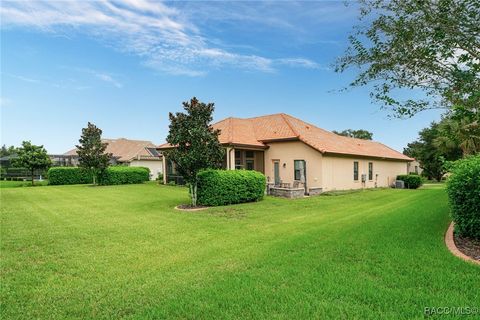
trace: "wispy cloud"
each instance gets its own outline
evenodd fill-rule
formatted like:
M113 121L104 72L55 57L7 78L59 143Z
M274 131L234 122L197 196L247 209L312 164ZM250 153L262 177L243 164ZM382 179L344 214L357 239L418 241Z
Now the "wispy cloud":
M229 67L266 72L272 72L280 65L293 67L310 68L315 67L315 62L302 58L286 58L276 59L254 54L239 53L215 44L203 33L191 17L180 10L164 3L145 0L129 0L119 1L100 0L90 1L3 1L1 8L2 27L29 27L45 32L67 36L72 33L78 32L85 33L121 51L141 57L146 66L172 74L195 76L203 75L213 68ZM107 73L98 73L96 77L117 87L123 85ZM281 20L271 19L270 24L281 24Z
M77 67L73 68L65 66L62 68L88 74L96 78L113 86L117 88L122 88L123 84L117 79L117 75L114 75L110 73L103 71L96 70L88 68L83 68Z
M61 82L55 81L50 79L38 78L34 77L8 73L2 72L1 74L8 77L32 84L52 87L56 88L67 89L83 90L91 88L89 86L81 85L74 79L67 79Z

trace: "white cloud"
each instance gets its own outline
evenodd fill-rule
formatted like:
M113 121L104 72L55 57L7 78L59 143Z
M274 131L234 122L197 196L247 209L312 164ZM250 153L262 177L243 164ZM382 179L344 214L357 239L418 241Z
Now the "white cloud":
M69 69L80 72L89 74L100 80L112 85L117 88L121 88L124 86L123 85L120 81L115 78L117 77L109 73L102 71L95 70L87 68L76 68L64 67L62 68Z
M66 35L77 32L86 33L121 51L141 57L147 66L167 73L192 76L203 76L210 68L229 67L266 72L273 72L276 66L282 65L305 68L315 68L316 63L305 58L291 58L273 59L257 55L243 54L230 51L214 45L199 30L189 17L178 10L163 3L144 0L127 0L121 1L100 0L90 1L3 1L0 14L2 27L29 27L45 32ZM122 84L106 73L97 73L96 77L120 88Z
M112 84L113 85L118 88L122 88L123 86L123 85L114 79L110 75L103 73L95 73L95 76L101 80Z
M296 67L294 66L299 66L311 69L316 69L320 68L320 65L310 60L302 58L284 58L280 59L277 59L277 63L290 66Z

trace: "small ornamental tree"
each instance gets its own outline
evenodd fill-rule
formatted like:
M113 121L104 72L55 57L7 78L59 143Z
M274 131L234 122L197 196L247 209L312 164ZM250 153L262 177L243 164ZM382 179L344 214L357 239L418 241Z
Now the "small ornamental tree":
M51 165L51 160L47 154L47 152L42 144L41 146L34 145L29 141L22 141L22 147L17 149L17 158L13 159L14 166L26 168L30 171L31 175L32 183L32 187L34 184L34 170L44 170L48 169Z
M91 172L93 179L93 185L97 184L97 180L99 173L108 167L112 154L105 152L108 144L101 141L102 130L89 122L88 123L87 127L82 129L82 134L79 140L80 145L76 145L77 151L79 158L80 166L86 168Z
M200 102L194 97L188 102L183 102L184 113L169 114L170 121L169 132L166 141L175 147L170 150L164 152L166 157L172 161L176 166L178 173L183 176L184 180L189 184L192 206L197 206L197 175L200 170L212 168L220 168L222 164L224 156L224 151L218 139L220 131L212 128L210 124L213 118L214 104L212 103L205 104Z

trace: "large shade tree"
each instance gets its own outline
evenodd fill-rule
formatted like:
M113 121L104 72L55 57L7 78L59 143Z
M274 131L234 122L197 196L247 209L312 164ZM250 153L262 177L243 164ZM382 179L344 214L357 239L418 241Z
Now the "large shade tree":
M108 167L112 154L105 152L108 144L101 141L102 130L88 121L87 127L82 129L82 133L78 145L76 145L80 166L85 168L91 172L93 177L93 184L97 184L98 176L102 171Z
M16 150L17 157L12 161L14 166L28 169L31 175L31 181L34 186L34 176L35 170L45 170L49 168L52 163L50 158L47 153L46 149L42 145L38 146L33 144L29 141L23 141L21 147Z
M166 139L174 148L164 152L165 157L174 163L178 172L184 179L189 184L192 206L197 206L197 175L200 170L211 168L220 168L223 162L224 155L224 151L218 139L220 131L212 128L211 123L213 119L212 115L214 111L214 104L210 103L206 104L199 101L194 97L188 102L183 102L183 107L186 112L169 113L170 122L169 133Z
M360 20L349 40L350 44L345 54L337 60L336 71L342 72L353 67L359 68L359 73L350 86L372 85L371 97L384 107L392 110L394 115L400 117L409 117L423 110L435 108L443 108L468 119L470 126L465 128L478 131L480 99L480 0L442 0L432 1L378 0L359 0ZM420 98L401 99L402 95L398 95L399 89L419 89L426 95L412 95Z
M462 157L462 150L457 144L443 141L444 137L444 133L442 133L442 128L449 119L443 119L440 123L432 122L430 126L424 129L419 132L419 139L413 142L408 144L404 151L405 154L418 160L423 170L423 174L427 176L430 179L435 179L439 182L447 171L446 164L447 161L453 161Z

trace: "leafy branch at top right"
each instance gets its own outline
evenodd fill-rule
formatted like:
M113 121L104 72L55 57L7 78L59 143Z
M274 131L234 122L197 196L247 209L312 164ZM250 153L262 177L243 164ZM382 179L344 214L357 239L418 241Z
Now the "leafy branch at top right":
M473 150L466 150L467 153L479 153L480 147L480 0L450 0L428 1L382 0L361 0L359 22L349 40L349 46L344 55L337 59L335 66L336 72L343 72L352 68L358 69L358 74L349 86L371 86L371 98L397 117L410 117L424 110L431 109L444 109L449 120L459 122L468 136L478 140L473 145ZM404 98L406 89L423 91L421 95L410 93L408 98Z

